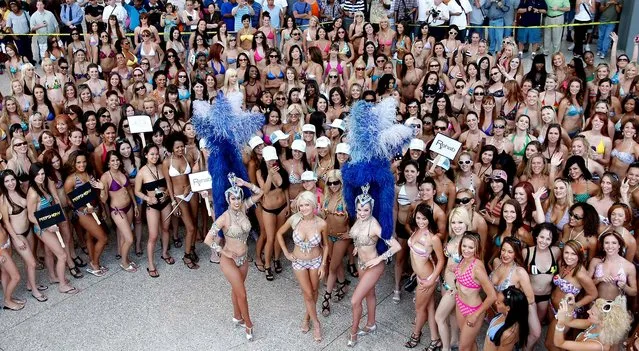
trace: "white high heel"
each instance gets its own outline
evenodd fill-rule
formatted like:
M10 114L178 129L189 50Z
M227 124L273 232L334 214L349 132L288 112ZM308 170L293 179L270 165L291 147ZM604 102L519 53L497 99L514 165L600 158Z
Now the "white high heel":
M245 322L243 319L237 319L233 317L232 319L232 323L236 326L234 327L246 327Z
M246 327L245 326L246 338L249 341L253 341L253 327L250 328Z
M357 333L358 336L364 336L370 334L374 334L377 329L377 325L375 324L371 326L366 326L362 329L360 329Z

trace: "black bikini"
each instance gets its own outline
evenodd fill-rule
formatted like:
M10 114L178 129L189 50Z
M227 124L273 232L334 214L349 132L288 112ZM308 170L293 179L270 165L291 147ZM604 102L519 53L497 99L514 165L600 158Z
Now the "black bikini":
M546 274L547 275L553 275L557 273L559 268L557 263L553 255L552 251L549 247L551 258L551 265L548 270L549 271L544 272L540 272L538 268L535 263L536 253L536 247L534 247L528 250L525 260L528 263L528 258L531 250L533 250L532 257L528 266L528 270L529 274L534 275ZM545 295L535 295L535 302L537 303L550 300L551 294Z
M25 210L25 207L23 207L17 204L12 201L10 196L7 193L6 197L11 207L11 211L10 215L17 215L21 213ZM17 234L25 237L29 234L31 230L30 226L29 226L24 233L17 233Z

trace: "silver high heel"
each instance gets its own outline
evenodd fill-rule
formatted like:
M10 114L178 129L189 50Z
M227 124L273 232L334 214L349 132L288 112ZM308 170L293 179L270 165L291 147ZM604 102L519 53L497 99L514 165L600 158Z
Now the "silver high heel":
M357 335L362 336L364 336L370 334L374 334L377 329L377 325L375 324L371 326L366 326L362 329L360 329L357 333Z
M354 347L357 343L357 335L359 334L350 334L349 332L349 339L347 343L347 346L350 347Z
M232 323L233 323L235 327L246 327L245 322L243 319L237 319L233 317L232 319Z
M245 327L246 337L247 340L249 341L253 341L253 327Z

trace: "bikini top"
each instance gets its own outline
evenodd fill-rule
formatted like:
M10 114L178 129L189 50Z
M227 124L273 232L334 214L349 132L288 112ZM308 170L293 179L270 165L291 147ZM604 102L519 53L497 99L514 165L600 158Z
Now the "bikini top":
M229 212L229 215L231 222L226 232L224 233L225 237L234 239L246 244L249 233L251 228L251 224L248 218L245 214L241 213L234 217L232 212Z
M558 222L556 223L555 224L558 230L562 231L564 226L569 222L569 218L568 211L567 209L564 213L564 215L560 218ZM546 222L551 222L551 218L552 208L549 208L547 212L546 213L545 218Z
M624 267L620 267L616 274L612 276L613 280L616 282L620 281L625 282L627 281L627 276L623 268ZM594 278L600 278L604 277L603 261L595 265Z
M145 183L142 184L142 188L146 191L154 191L160 188L166 188L167 186L166 180L163 178L161 179L160 179Z
M453 260L454 263L459 264L461 261L463 257L462 256L457 250L451 255L450 251L448 249L448 243L444 248L444 256Z
M254 53L254 59L256 63L261 61L265 58L261 56L260 55L258 51L257 49Z
M42 208L50 207L53 203L53 199L46 196L41 196L40 199L39 209L44 209Z
M557 101L556 96L557 96L557 92L555 90L554 95L554 103L552 106L555 110L556 112L559 106L559 101ZM544 99L542 99L542 106L547 106L546 100L547 94L546 96L545 94Z
M635 158L633 154L626 152L620 151L616 149L615 149L611 151L611 156L618 158L621 162L628 164L630 164L634 162Z
M273 30L271 30L267 35L266 33L266 38L270 40L274 39L275 37L274 32L273 34Z
M184 157L186 164L186 165L185 169L183 173L180 173L177 168L174 167L172 162L173 160L173 156L171 156L170 167L169 165L168 175L171 177L175 177L183 175L187 175L191 173L191 167L186 159L186 157Z
M520 104L520 102L517 102L513 108L507 113L504 112L503 109L505 106L505 104L503 105L502 110L502 117L507 120L512 121L514 121L517 115L517 112L519 108Z
M343 198L338 201L334 211L330 211L329 208L329 200L331 200L327 197L324 201L323 208L324 212L328 214L340 216L344 216L348 215L345 209L344 202Z
M525 155L525 151L527 146L530 141L530 138L528 132L525 137L525 141L523 146L521 149L517 151L513 150L513 154L517 156L524 157ZM512 139L511 137L511 141L514 145L514 141L516 137L516 134L513 134Z
M498 90L497 90L492 93L490 93L490 95L497 98L501 98L505 96L503 88Z
M178 88L178 99L181 100L188 100L190 97L190 91L187 89L182 89Z
M551 265L547 272L541 272L537 266L535 262L536 254L536 247L533 247L527 252L526 261L528 261L528 256L532 250L533 252L532 257L528 266L528 272L532 275L548 274L551 275L557 273L559 268L551 249L549 249L551 257Z
M578 295L581 290L581 288L577 288L571 283L563 278L558 274L556 274L553 278L553 284L558 287L560 288L560 290L566 294L569 294Z
M575 203L576 202L586 202L590 196L588 189L588 182L586 182L586 192L584 193L576 194L576 193L573 195Z
M16 173L16 177L19 182L28 182L29 180L29 174L25 172L17 171Z
M497 314L491 321L488 328L487 332L488 338L489 336L490 341L494 343L497 332L502 328L505 323L505 319L500 322L496 322L501 318L502 314Z
M280 69L280 73L276 76L270 71L268 71L266 77L269 80L282 79L284 78L284 74Z
M422 235L420 239L415 242L414 243L413 237L414 239L414 235L408 239L408 243L407 243L409 247L411 252L418 256L425 258L429 257L432 251L425 248L424 247L424 242L427 238L426 239L426 235ZM421 247L417 246L417 243L421 244Z
M134 169L133 167L129 173L128 177L131 179L135 179L136 175L137 177L138 169L134 167Z
M458 265L454 272L456 280L459 284L469 289L478 290L481 288L481 285L474 281L472 274L473 269L477 259L473 257L473 260L468 266L464 272L460 272L461 265Z
M505 279L500 283L496 284L493 280L493 276L495 272L499 267L500 266L496 267L494 271L490 273L489 277L495 288L497 292L499 292L503 291L510 286L511 286L512 275L517 267L517 265L513 263L513 264L508 273Z
M109 170L110 177L111 175L112 180L109 187L109 191L110 191L114 192L127 187L130 185L129 178L127 177L125 182L124 185L120 185L116 180L110 171Z
M300 184L303 182L299 176L297 175L292 171L289 174L289 182L292 184Z
M223 64L221 62L220 65L220 69L219 71L216 69L213 61L211 61L211 67L213 71L214 75L221 75L225 74L226 70Z
M242 41L249 40L247 41L252 41L253 39L253 34L242 34L244 35L240 35L240 40Z
M299 247L302 253L310 253L314 247L318 247L321 243L321 237L317 230L309 240L303 240L300 234L297 230L294 230L292 235L293 239L295 245Z
M602 137L599 142L596 146L597 147L593 147L595 152L601 155L604 155L605 153L605 145Z
M25 207L21 206L14 202L8 194L5 196L11 207L11 211L10 215L17 215L21 213L25 210Z
M343 68L340 62L337 63L336 67L332 67L330 61L328 61L326 65L326 69L325 71L327 75L329 71L334 68L338 71L339 74L343 74Z
M397 201L400 206L403 206L410 205L412 201L411 200L408 195L406 191L405 185L402 185L399 190L397 197ZM447 198L446 200L445 204L446 202L447 204Z
M448 203L448 198L446 194L446 193L443 192L441 195L438 195L434 198L434 202L440 205L447 205Z
M583 114L583 109L582 107L578 107L574 105L571 104L566 111L565 115L570 117L577 116Z
M108 56L102 51L100 50L99 54L99 58L101 59L110 58L115 58L116 54L115 51L111 50L111 51L108 55ZM152 53L147 56L149 56L154 55L154 51L152 51ZM143 49L142 47L141 51L141 53Z
M144 57L149 56L155 56L155 50L154 46L152 46L150 52L146 53L144 49L144 45L141 45L140 50L140 56Z
M353 241L353 243L356 248L368 246L375 246L377 242L377 238L375 237L371 237L370 234L370 227L372 223L372 220L369 220L369 226L368 233L364 235L359 235L351 229L349 233L349 235Z

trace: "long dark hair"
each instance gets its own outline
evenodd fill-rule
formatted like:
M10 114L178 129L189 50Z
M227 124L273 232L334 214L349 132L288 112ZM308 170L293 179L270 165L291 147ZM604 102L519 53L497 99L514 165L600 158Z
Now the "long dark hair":
M504 332L516 324L518 324L519 334L517 345L518 348L523 348L526 344L529 332L528 317L528 302L525 294L514 286L510 286L501 292L504 296L504 304L510 308L503 325L497 331L492 339L495 346L500 346L501 338Z
M282 179L282 183L279 188L283 190L286 190L290 186L289 175L285 168L283 167L279 167L279 171L278 172ZM259 166L260 168L261 175L266 179L265 175L269 174L268 173L268 168L264 159L262 159Z
M433 215L433 211L432 207L423 202L418 204L412 216L411 216L409 224L412 231L416 231L418 227L417 228L416 217L417 213L422 214L427 219L428 223L428 229L430 233L434 235L438 232L438 227Z
M0 192L6 197L8 197L8 189L5 187L4 182L6 177L9 176L13 176L16 181L15 191L21 196L21 197L26 199L26 195L23 192L17 177L13 170L9 169L6 169L0 172ZM30 177L30 183L31 181L34 177Z
M47 197L52 198L52 196L49 192L48 187L46 182L48 178L45 169L45 179L42 188L36 183L35 179L39 171L45 167L40 162L36 162L32 163L29 169L29 187L35 190L37 194L41 197ZM72 155L76 153L78 151L74 151ZM17 187L16 190L17 192L19 187ZM4 177L1 179L4 180Z
M593 206L588 203L582 202L578 202L569 207L569 214L572 214L576 208L581 208L583 212L584 237L597 237L598 233L598 228L600 220L597 210Z
M498 229L499 236L506 230L507 224L505 218L504 220L503 212L506 205L510 205L515 208L516 216L511 228L511 236L516 237L518 231L523 225L522 210L520 204L516 200L512 199L507 199L502 205ZM506 189L504 189L504 193L506 193Z

